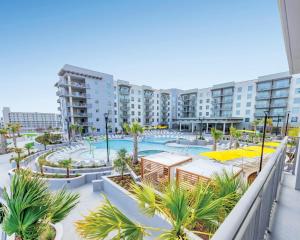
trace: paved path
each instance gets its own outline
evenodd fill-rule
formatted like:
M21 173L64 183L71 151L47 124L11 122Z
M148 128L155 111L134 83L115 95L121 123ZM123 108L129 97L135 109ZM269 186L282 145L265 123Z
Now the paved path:
M9 177L8 172L11 168L11 163L10 165L9 159L11 158L12 154L10 153L8 154L0 155L0 186L1 188L9 186L10 181Z
M284 172L283 179L280 192L278 201L275 208L274 216L272 217L273 221L271 224L271 233L268 239L275 240L300 240L300 191L294 190L296 176L289 173Z

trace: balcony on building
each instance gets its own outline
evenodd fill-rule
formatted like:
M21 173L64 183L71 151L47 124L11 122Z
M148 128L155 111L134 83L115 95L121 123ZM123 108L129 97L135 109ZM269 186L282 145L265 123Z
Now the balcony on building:
M257 83L257 89L258 93L260 91L267 91L272 89L272 81L269 81L265 82Z
M256 96L256 100L266 99L270 99L271 95L270 92L258 92Z

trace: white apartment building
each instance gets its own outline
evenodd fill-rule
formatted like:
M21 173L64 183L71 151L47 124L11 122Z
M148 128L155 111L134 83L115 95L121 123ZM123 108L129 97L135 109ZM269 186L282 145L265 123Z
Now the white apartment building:
M46 130L50 128L55 129L60 129L61 127L61 122L60 115L52 113L27 112L11 112L9 107L4 107L3 110L3 126L7 126L9 124L19 123L21 126L21 130L22 132L31 131L41 131Z
M258 77L257 79L239 82L231 82L214 85L209 88L198 88L186 90L175 89L154 89L150 86L139 86L123 80L114 80L112 75L97 72L69 65L65 65L59 73L58 92L60 108L64 128L67 121L74 124L79 124L85 126L85 132L90 132L92 126L96 128L98 133L104 133L105 128L104 113L109 113L109 131L114 132L122 131L122 126L126 123L139 122L145 126L167 125L171 128L190 131L200 131L201 127L203 131L209 131L213 126L227 133L232 125L247 129L251 128L251 122L255 119L262 119L266 111L277 125L282 128L289 114L289 124L296 125L300 123L300 76L292 76L285 72Z

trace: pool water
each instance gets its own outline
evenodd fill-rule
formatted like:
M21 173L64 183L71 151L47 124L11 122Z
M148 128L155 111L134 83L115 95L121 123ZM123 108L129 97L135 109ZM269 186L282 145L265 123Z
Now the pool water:
M197 155L200 153L210 151L208 148L200 147L196 146L188 147L178 147L168 146L163 143L157 142L148 142L145 138L143 141L139 142L138 147L138 152L142 151L157 150L175 153L182 153L192 155ZM109 140L109 148L117 151L123 148L124 148L130 153L132 153L133 149L133 141L131 140ZM106 147L106 141L101 141L94 144L97 149L105 149Z

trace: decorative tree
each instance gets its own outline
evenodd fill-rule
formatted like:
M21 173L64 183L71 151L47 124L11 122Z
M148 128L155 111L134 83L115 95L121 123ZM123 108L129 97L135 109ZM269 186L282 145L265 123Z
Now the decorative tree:
M211 129L211 134L214 140L213 147L213 151L216 151L217 149L217 143L223 136L223 132L214 128Z
M72 166L72 160L70 157L69 159L61 160L59 161L59 165L64 168L66 168L66 177L69 178L70 176L70 169Z
M136 164L138 163L138 138L139 134L142 134L144 130L142 126L137 122L133 122L131 125L125 124L124 125L124 129L125 129L127 133L131 134L133 137L133 163Z
M34 142L31 142L26 144L25 143L24 147L27 151L28 152L28 156L31 154L30 149L31 151L34 147Z
M114 162L114 167L121 175L121 179L123 180L124 175L124 171L126 170L128 162L129 162L129 156L128 158L126 149L123 148L118 151L116 160Z

